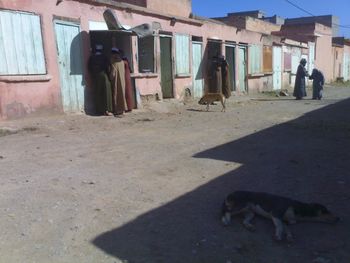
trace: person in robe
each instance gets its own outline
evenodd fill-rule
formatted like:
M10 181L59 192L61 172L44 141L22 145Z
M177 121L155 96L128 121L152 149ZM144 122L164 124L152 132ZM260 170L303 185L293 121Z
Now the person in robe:
M315 68L316 69L313 69L312 73L309 77L310 80L313 80L313 92L312 99L314 100L318 99L320 101L323 96L323 88L325 80L323 73L319 70Z
M220 56L219 59L221 67L222 79L222 94L226 97L224 98L229 98L231 95L231 86L229 72L229 65L224 56Z
M124 63L125 73L125 97L127 105L127 109L126 112L131 112L135 107L134 99L134 95L131 77L131 69L130 64L127 58L122 50L120 50L121 55Z
M293 95L297 100L301 100L302 98L307 96L306 89L306 82L305 77L309 76L308 75L308 73L305 67L307 62L306 59L302 58L299 65L297 71Z
M208 76L209 76L209 83L208 92L211 93L222 93L222 69L219 60L220 59L216 56L212 58Z
M95 111L97 115L105 115L109 116L112 115L113 108L112 107L112 97L111 84L108 77L109 60L103 53L103 45L95 45L95 51L90 57L88 63L88 68L91 75L92 82L94 94L95 104Z
M128 108L125 98L125 89L126 85L125 78L125 65L118 48L113 47L111 51L110 65L110 69L109 76L111 81L112 91L112 98L113 112L116 117L121 117Z

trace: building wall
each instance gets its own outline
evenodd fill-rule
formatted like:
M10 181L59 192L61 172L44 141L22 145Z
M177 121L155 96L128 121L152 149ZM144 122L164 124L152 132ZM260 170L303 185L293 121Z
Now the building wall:
M332 33L331 28L324 26L320 24L316 24L316 26L315 33L321 37L317 37L316 42L315 67L323 71L327 83L333 81L333 65L332 60L333 62L332 45Z
M278 31L281 29L281 25L279 25L258 19L253 17L245 16L241 16L231 15L229 14L228 16L224 17L215 18L215 19L232 26L234 26L241 29L245 29L250 31L263 33L266 34L271 34L271 32Z
M343 77L343 69L344 51L344 47L333 46L332 48L333 64L333 80L335 80L339 79Z
M27 0L23 1L8 1L0 3L0 8L21 11L33 12L41 17L42 32L47 74L40 76L22 76L0 77L0 114L0 119L19 117L43 111L54 111L63 112L56 44L53 22L54 18L80 23L81 35L83 44L82 48L84 68L84 77L86 100L88 104L92 103L92 92L87 67L87 63L90 53L89 22L104 22L102 14L106 7L102 5L92 6L87 3L72 1L63 1L57 7L55 1L48 1L42 2ZM162 30L174 34L178 33L201 37L203 41L203 51L205 52L208 38L239 43L260 43L262 35L244 30L238 32L235 28L225 25L208 22L201 22L189 19L184 21L178 20L172 24L170 16L148 13L146 9L137 11L126 11L119 8L114 10L118 18L123 25L135 26L144 23L160 22ZM156 94L161 94L160 71L159 66L155 74L141 74L137 72L137 47L134 40L132 57L135 70L134 74L136 86L141 95ZM179 99L185 88L192 85L192 76L176 77L174 73L174 97ZM206 61L205 53L203 53L204 58L203 63L203 73L206 73ZM173 51L172 58L174 61L175 53L174 48L175 44L173 39ZM160 54L158 44L156 54ZM152 2L161 6L161 2ZM249 85L252 89L255 85Z
M147 0L147 8L160 11L160 12L172 15L184 17L189 17L192 11L192 1L190 0L175 0L177 1L171 0Z

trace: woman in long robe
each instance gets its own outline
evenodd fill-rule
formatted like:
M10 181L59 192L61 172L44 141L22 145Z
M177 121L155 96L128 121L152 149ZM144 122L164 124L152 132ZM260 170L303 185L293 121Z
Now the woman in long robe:
M123 60L125 68L125 97L127 105L127 111L130 112L135 108L134 101L134 95L132 85L131 76L131 72L129 62L127 58L123 56Z
M298 100L302 99L302 98L307 96L306 89L306 84L305 77L309 76L305 67L306 63L306 60L302 58L298 67L296 77L295 84L294 88L293 95Z
M89 59L88 66L91 77L94 90L95 108L96 114L101 115L112 115L113 108L112 107L112 95L111 84L108 78L108 68L109 62L107 57L101 52L103 48L101 44L96 46L96 52Z
M110 74L109 74L111 82L112 88L112 97L113 111L115 115L121 115L128 109L127 106L125 98L125 65L120 55L120 51L116 48L112 48L112 51L110 63Z
M316 100L316 99L320 100L321 99L323 95L322 96L323 87L325 80L323 73L319 70L317 69L313 69L312 73L309 78L311 80L313 80L313 92L312 99Z

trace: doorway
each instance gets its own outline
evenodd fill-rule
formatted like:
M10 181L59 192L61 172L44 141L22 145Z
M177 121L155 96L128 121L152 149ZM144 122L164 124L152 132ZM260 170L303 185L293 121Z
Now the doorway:
M162 90L163 98L172 98L174 97L173 90L173 79L172 58L172 38L169 36L160 36L160 40L161 66L161 86Z
M233 45L226 45L225 52L226 56L226 60L229 66L229 80L231 87L231 91L235 91L236 89L236 78L235 73L236 75L235 68L235 46Z
M203 96L203 82L202 63L202 43L200 42L194 42L193 40L192 45L192 70L193 94L194 98L199 98Z
M56 40L60 80L62 103L64 112L82 112L84 109L84 92L85 86L83 82L83 69L81 44L80 29L80 25L74 23L55 20L54 24L56 36Z
M239 69L239 91L243 93L248 91L247 82L247 48L244 46L240 46L239 49L239 65L238 63Z
M280 47L274 46L273 49L273 90L281 90L282 88L282 48Z

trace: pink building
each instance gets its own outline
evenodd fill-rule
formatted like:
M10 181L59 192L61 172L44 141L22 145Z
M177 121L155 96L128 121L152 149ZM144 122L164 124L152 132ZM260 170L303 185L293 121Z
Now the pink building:
M122 1L104 0L92 0L78 1L74 0L52 1L14 0L0 2L0 28L3 38L0 42L0 56L3 62L0 66L0 119L16 118L43 112L85 112L91 115L94 111L94 92L87 68L87 62L91 53L91 48L98 44L103 44L105 54L109 55L112 46L116 46L124 51L132 66L132 80L135 91L135 100L140 107L144 99L182 99L188 90L194 98L200 97L209 89L208 74L213 56L224 55L229 64L230 78L233 94L237 95L266 90L276 90L292 86L295 64L303 55L314 58L316 66L322 68L329 81L333 73L332 67L328 62L332 54L331 37L327 37L330 29L320 24L314 24L303 27L305 35L300 36L300 28L290 26L286 27L261 20L257 17L240 18L239 25L232 24L231 20L220 19L216 20L192 16L191 0L126 0ZM109 30L103 16L106 9L111 9L125 30ZM129 29L146 23L152 27L152 34L143 38L138 37Z

